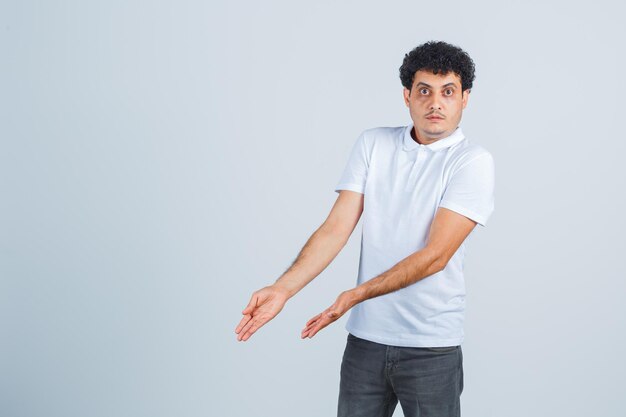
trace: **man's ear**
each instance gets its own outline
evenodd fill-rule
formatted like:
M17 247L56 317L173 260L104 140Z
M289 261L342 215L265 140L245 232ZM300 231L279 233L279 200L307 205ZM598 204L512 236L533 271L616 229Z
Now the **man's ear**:
M409 104L410 90L405 87L403 87L403 93L404 101L406 106L409 107Z
M467 105L467 104L471 90L469 89L465 90L464 90L462 94L462 104L464 110Z

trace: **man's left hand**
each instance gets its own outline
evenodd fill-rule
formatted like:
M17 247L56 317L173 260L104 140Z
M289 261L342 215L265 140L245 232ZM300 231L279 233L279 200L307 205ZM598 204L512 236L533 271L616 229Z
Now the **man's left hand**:
M307 337L312 338L317 332L343 316L348 310L358 303L354 291L350 290L341 293L333 305L332 305L321 313L309 320L306 325L301 334L301 338L303 339Z

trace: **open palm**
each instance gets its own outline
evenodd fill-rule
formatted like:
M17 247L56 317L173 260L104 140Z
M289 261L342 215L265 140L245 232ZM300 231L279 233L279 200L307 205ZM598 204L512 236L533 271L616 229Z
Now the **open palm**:
M321 313L309 320L306 324L301 334L301 338L303 339L307 337L312 338L316 333L341 317L351 308L357 303L357 302L353 293L349 291L343 291L336 300L335 303Z
M237 339L240 341L245 341L249 339L254 332L276 316L283 308L289 298L286 291L273 286L268 286L257 291L253 294L247 307L242 311L243 317L235 330L238 335Z

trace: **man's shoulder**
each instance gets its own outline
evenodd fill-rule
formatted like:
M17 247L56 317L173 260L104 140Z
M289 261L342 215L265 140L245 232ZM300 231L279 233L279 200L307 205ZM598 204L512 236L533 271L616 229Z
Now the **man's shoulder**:
M375 127L366 128L363 133L369 136L376 137L394 137L403 132L407 126L379 126Z
M373 147L377 144L395 144L399 137L400 139L407 126L378 126L364 129L361 135L366 144L370 147Z
M480 144L474 142L466 138L465 139L452 149L452 154L449 160L452 166L462 166L480 157L489 158L493 159L493 156L490 151Z

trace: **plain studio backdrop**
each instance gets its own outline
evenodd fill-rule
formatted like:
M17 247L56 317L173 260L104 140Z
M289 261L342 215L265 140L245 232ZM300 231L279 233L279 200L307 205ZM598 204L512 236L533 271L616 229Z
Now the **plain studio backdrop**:
M0 6L0 415L9 417L54 416L333 416L336 412L341 357L346 343L345 316L310 339L299 339L306 321L332 304L340 293L356 285L361 223L333 264L292 299L281 313L246 342L237 342L234 330L253 291L272 283L289 266L308 237L324 221L337 196L334 189L356 137L365 128L410 124L397 71L406 52L427 40L444 40L464 48L476 62L476 79L461 125L467 137L492 152L496 165L495 211L488 224L471 235L465 265L467 296L464 351L465 388L461 398L463 416L622 416L626 278L622 267L625 202L624 65L624 10L618 1L411 2L326 2L3 1Z

